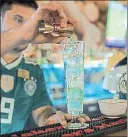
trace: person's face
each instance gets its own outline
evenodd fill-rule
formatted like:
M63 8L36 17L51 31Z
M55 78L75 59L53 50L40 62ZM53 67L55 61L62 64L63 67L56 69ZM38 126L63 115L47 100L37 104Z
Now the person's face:
M35 11L35 9L30 7L20 5L16 4L13 4L11 8L12 9L10 9L6 11L2 14L2 18L1 22L2 21L1 25L2 31L5 30L15 29L16 28L21 26L29 20ZM24 50L26 47L27 46L21 46L13 50L16 50L18 52L19 50L19 52Z

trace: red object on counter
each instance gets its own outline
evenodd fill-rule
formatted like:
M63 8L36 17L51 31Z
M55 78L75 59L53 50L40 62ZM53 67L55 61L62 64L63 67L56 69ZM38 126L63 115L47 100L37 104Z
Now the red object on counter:
M57 129L55 128L48 128L44 131L47 132L55 131Z
M98 125L100 126L94 126L94 128L103 129L107 127L104 126Z
M84 132L89 133L93 132L95 130L93 129L88 128L84 130Z
M79 130L70 134L65 134L61 136L63 137L72 137L79 136L84 132L81 130Z
M10 137L18 137L18 135L16 134L14 134Z
M111 125L107 124L102 124L101 126L107 127L111 127Z
M33 130L29 132L35 135L41 134L45 132L43 130L39 130L37 131Z
M25 133L20 136L22 137L32 137L34 135L31 133Z
M74 137L75 135L71 133L72 134L65 134L61 136L63 137Z
M120 123L124 123L127 122L127 119L121 119L117 121L116 122L120 124Z
M55 128L58 129L58 130L64 128L62 126L59 126Z
M81 130L71 133L76 136L79 136L84 132Z

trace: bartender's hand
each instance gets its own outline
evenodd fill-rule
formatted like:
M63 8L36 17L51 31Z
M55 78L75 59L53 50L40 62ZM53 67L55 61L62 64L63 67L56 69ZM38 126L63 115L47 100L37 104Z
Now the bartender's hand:
M47 125L59 123L64 127L66 127L68 125L67 121L70 120L72 120L72 115L70 114L64 113L60 111L57 111L55 115L50 116L44 123L44 125ZM86 115L81 115L79 118L80 121L82 122L86 122L90 121L90 118Z
M28 22L23 25L23 30L25 30L24 35L24 41L27 41L29 43L35 43L37 44L50 42L53 43L59 43L65 38L63 37L55 37L50 34L43 34L45 35L39 34L39 21L44 20L46 22L51 24L54 23L60 22L60 26L62 27L66 27L67 23L68 20L66 15L63 10L63 7L59 4L55 2L50 2L47 4L46 4L42 2L40 2L39 5L38 9L36 11ZM76 22L77 21L72 20L71 22L72 24Z

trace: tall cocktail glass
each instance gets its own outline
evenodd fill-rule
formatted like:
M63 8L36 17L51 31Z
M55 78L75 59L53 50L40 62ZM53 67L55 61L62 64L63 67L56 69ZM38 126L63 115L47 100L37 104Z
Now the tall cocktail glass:
M67 128L72 129L79 129L87 127L88 125L87 123L83 123L79 121L79 118L82 114L83 116L83 108L84 90L84 47L85 49L84 42L82 41L73 41L70 39L69 39L62 42L63 50L64 69L65 71L65 85L67 101L67 107L68 113L72 115L72 119L69 123Z

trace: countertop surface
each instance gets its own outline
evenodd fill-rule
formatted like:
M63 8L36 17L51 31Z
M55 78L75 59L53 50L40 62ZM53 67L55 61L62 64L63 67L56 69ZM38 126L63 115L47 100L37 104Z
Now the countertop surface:
M104 137L127 137L127 130L121 130L121 131L110 134L109 134Z

